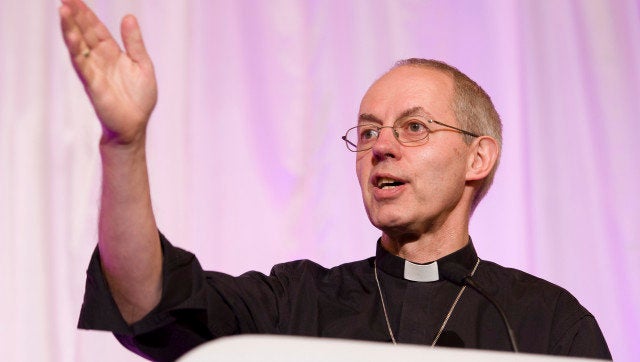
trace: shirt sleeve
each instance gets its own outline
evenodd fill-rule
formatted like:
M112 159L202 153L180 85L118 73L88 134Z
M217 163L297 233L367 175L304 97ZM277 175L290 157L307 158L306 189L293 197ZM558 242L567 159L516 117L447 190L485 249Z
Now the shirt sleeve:
M556 333L552 333L554 344L551 348L550 353L552 354L612 360L611 354L603 334L594 316L587 311L574 297L567 292L563 292L560 296L556 306L555 317L557 324Z
M87 272L85 294L78 324L78 328L111 331L126 348L146 358L157 361L173 361L197 345L221 336L243 333L276 333L278 328L279 309L284 292L278 279L256 272L250 272L238 277L232 277L226 274L203 271L197 259L193 254L171 245L164 236L160 234L163 253L163 290L161 300L154 310L139 321L129 325L124 320L113 299L101 269L98 248L94 251Z

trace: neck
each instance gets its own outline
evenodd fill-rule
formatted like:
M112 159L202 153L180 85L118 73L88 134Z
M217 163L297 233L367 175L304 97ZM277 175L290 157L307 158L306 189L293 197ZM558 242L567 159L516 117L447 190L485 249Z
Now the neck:
M417 225L406 225L402 228L383 229L381 241L383 247L390 253L417 264L422 264L432 262L463 248L469 242L470 200L476 189L468 187L464 191L467 195L448 212L444 212L427 222Z
M431 262L437 260L462 248L469 242L469 234L466 232L460 235L455 235L451 234L440 237L425 235L416 240L408 241L401 241L392 238L385 234L382 235L382 244L385 249L392 254L415 263L421 264Z

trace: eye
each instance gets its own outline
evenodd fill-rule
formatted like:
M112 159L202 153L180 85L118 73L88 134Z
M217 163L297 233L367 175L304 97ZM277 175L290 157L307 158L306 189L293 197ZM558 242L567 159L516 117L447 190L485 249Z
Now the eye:
M370 127L363 127L359 129L359 140L364 141L365 141L377 138L377 129L374 128L369 126Z
M427 132L428 130L427 126L423 123L419 121L410 121L405 124L403 128L408 132L414 134L421 134Z

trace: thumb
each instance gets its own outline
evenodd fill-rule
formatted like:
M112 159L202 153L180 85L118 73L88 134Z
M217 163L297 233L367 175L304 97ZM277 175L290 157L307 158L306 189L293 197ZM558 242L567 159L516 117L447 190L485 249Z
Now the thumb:
M146 50L139 25L134 15L126 15L121 22L121 33L123 44L127 54L134 62L138 63L142 62L144 63L149 62L149 56Z

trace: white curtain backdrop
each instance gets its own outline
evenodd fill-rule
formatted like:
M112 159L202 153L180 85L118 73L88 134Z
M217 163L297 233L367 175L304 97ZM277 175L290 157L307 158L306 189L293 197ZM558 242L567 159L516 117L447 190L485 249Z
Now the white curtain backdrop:
M490 93L504 121L504 154L494 187L472 218L471 233L480 257L530 272L567 288L597 317L616 361L632 361L640 355L640 215L638 138L640 123L640 6L637 0L479 1L339 0L331 1L95 0L88 2L115 34L119 31L119 19L128 12L137 14L155 65L161 94L149 128L149 159L154 208L161 229L173 243L196 253L205 267L235 274L254 269L267 272L274 263L305 257L329 266L373 255L379 232L370 225L363 210L354 170L354 157L339 138L355 122L359 101L368 86L399 58L418 57L442 59L466 72ZM100 127L69 61L59 30L56 0L3 0L0 4L0 232L3 238L0 256L0 350L5 361L142 361L119 345L109 333L75 330L83 294L85 269L96 241L100 162L97 150Z

